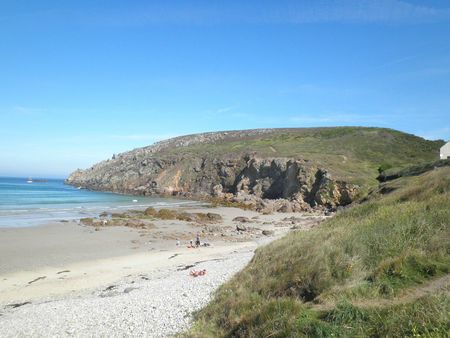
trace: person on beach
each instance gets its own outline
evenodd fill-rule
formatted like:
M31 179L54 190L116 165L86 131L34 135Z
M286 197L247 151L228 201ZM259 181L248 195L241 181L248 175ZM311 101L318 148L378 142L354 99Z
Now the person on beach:
M210 246L210 244L208 238L205 238L203 242L203 246L208 247L206 246Z
M180 244L181 244L179 239L176 239L176 246L180 246Z
M192 270L190 271L190 275L194 277L202 276L206 275L207 272L206 269L202 269L204 270Z
M197 233L196 238L196 242L195 242L197 249L200 245L200 240L199 233Z

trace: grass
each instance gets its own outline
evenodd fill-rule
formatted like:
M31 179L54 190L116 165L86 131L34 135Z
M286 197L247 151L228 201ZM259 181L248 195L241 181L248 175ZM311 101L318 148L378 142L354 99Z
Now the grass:
M380 190L372 193L369 200L363 204L347 209L315 229L307 232L295 232L258 250L247 267L217 291L212 302L196 315L196 322L188 335L195 337L332 337L390 336L445 337L450 333L450 300L447 291L420 292L421 288L449 274L450 260L450 167L446 166L415 176L406 176L383 184Z

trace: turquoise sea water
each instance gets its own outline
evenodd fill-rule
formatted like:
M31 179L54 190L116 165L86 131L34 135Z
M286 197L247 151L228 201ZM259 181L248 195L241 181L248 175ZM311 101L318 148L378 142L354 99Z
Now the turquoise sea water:
M90 191L65 185L63 180L49 179L44 182L37 182L27 183L28 178L20 178L0 177L0 227L19 227L39 225L51 221L67 220L95 216L104 211L116 211L143 208L150 206L160 207L164 206L188 204L199 204L196 202L168 198L146 197L134 196Z

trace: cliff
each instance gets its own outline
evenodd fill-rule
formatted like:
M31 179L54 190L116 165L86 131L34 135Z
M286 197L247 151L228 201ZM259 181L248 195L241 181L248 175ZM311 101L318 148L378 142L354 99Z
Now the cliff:
M77 170L65 180L69 184L90 189L144 195L172 195L198 198L210 196L247 203L260 210L297 211L313 208L333 208L351 203L359 194L375 184L379 167L400 167L408 164L431 160L437 156L440 142L427 141L415 136L388 129L348 127L331 128L285 129L265 129L207 133L178 137L116 155L85 170Z

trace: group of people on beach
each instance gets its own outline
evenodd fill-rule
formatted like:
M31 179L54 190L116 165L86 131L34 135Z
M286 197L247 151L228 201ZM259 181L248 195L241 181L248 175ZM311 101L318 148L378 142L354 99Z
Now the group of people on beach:
M201 246L202 246L199 233L197 233L195 240L195 245L193 239L191 239L189 243L188 248L197 248ZM191 270L189 274L193 277L203 276L207 273L206 269L201 269L203 270ZM204 242L203 241L203 246L208 246L210 245L206 238ZM176 246L180 246L181 244L180 240L178 239L176 239Z
M200 236L198 232L195 239L195 244L193 239L190 240L188 248L197 248L201 246L202 246L200 239ZM203 241L203 246L210 246L210 245L206 238L204 242ZM179 246L181 245L181 243L179 239L176 240L176 245Z

